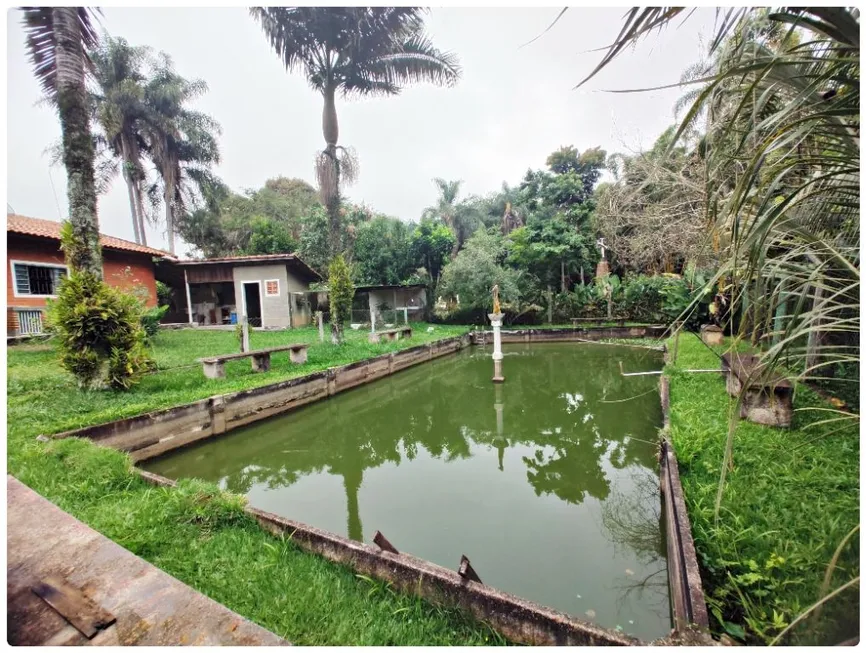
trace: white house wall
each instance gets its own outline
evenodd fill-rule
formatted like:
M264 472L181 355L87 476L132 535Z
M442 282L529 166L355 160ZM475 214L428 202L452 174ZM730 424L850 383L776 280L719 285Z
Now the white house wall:
M243 282L250 282L257 281L261 283L261 296L263 320L262 327L285 328L289 327L289 301L287 293L290 289L290 284L286 264L270 265L234 266L233 275L235 286L237 309L240 315L243 311ZM265 289L265 280L279 280L279 296L267 296ZM297 279L293 277L292 284L299 283Z

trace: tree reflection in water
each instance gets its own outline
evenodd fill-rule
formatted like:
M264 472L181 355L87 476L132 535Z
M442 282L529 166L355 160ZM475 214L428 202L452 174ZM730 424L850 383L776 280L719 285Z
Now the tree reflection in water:
M480 349L433 363L312 405L294 413L250 426L241 433L204 444L207 461L203 476L220 481L230 491L245 494L258 484L271 489L290 486L306 475L324 472L342 477L346 498L349 537L363 541L358 497L365 471L389 462L397 465L415 459L420 449L445 462L469 458L477 446L496 448L499 471L503 471L506 450L517 445L535 448L533 454L522 457L527 480L537 495L553 495L570 504L580 504L589 496L604 502L612 492L604 463L621 470L632 465L654 468L653 448L619 429L623 412L639 413L637 421L657 422L658 416L650 405L658 400L651 394L638 407L606 402L645 390L646 384L621 377L615 356L594 357L591 370L576 371L560 356L545 356L543 345L513 353L506 349L510 373L505 384L489 383L489 354ZM166 473L183 466L180 453L154 464ZM576 374L580 378L579 392L550 392L554 388L573 387ZM651 368L659 363L650 356L645 365ZM585 345L591 351L601 346Z

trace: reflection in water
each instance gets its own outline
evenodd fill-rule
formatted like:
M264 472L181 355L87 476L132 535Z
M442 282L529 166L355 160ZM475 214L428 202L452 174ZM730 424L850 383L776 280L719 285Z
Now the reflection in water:
M363 541L365 527L382 530L398 548L454 569L462 553L469 555L482 577L491 585L578 616L592 615L598 623L650 639L665 634L670 628L654 439L660 416L655 377L621 377L618 362L636 371L657 369L661 361L657 353L611 346L543 345L505 347L506 384L489 382L490 349L481 347L407 370L391 377L147 464L148 469L171 477L194 476L215 481L231 491L248 495L253 505Z

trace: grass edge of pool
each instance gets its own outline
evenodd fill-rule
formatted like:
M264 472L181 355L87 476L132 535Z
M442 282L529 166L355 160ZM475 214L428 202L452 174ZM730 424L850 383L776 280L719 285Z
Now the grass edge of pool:
M733 453L734 468L727 477L718 523L713 516L724 444L727 435L729 398L721 375L683 373L683 369L705 369L719 366L718 357L693 334L685 334L680 338L677 363L665 367L671 379L670 394L671 440L677 454L683 488L701 569L702 580L715 636L725 634L748 643L767 644L795 618L817 600L827 566L840 542L859 522L859 442L857 434L816 437L833 429L834 425L808 427L823 417L799 409L828 406L812 389L798 384L795 395L795 422L791 429L776 429L741 421L736 432ZM858 613L844 607L849 601L859 606L855 586L825 605L818 622L808 618L794 634L793 642L806 642L847 632L847 625ZM854 537L842 553L830 587L831 592L859 574L859 547ZM668 341L668 350L673 352L673 340ZM720 355L725 345L715 348Z

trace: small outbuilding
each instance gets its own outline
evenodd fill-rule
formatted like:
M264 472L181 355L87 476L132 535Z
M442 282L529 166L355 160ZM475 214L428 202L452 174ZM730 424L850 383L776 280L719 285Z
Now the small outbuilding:
M380 324L391 319L401 322L408 321L423 321L426 316L427 303L426 286L422 284L411 284L407 285L376 285L356 286L355 291L354 306L369 310L373 324Z
M227 257L199 260L180 260L171 265L183 274L188 322L194 325L219 325L236 323L246 316L251 326L269 328L284 328L305 326L311 324L310 283L321 281L321 276L294 254L274 254Z

